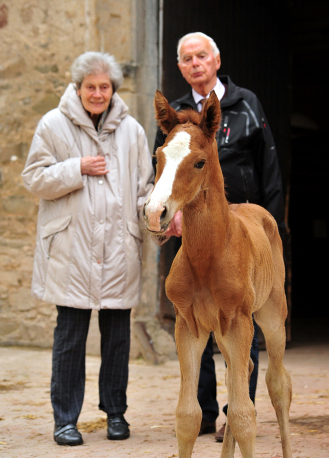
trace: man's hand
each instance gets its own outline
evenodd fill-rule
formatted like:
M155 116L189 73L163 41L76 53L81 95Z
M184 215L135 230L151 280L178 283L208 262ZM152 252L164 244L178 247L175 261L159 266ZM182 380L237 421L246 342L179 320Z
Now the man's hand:
M165 233L166 236L172 236L180 237L182 234L182 213L180 209L178 212L176 212L172 220Z
M106 168L106 163L105 158L99 155L97 157L89 156L88 156L81 158L81 173L82 175L86 175L97 176L106 174L109 172Z

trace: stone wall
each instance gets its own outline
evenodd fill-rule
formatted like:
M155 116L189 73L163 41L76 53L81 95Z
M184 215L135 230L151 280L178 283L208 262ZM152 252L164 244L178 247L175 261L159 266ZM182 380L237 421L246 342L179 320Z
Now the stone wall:
M4 2L0 2L0 211L0 345L29 345L50 347L56 318L55 306L32 298L30 294L38 200L25 190L20 177L37 123L43 114L58 105L59 99L70 80L70 67L75 57L88 50L99 50L113 53L124 68L125 79L120 94L130 108L130 113L139 120L146 130L151 148L155 130L152 102L157 83L156 31L157 27L157 1L151 0L132 1L88 0L81 2L74 0L33 0L8 0ZM144 284L141 305L133 314L132 351L133 358L145 354L146 345L141 336L146 336L146 340L156 342L150 348L161 358L174 352L173 342L170 336L163 334L155 318L157 310L157 249L147 240L144 251ZM87 350L94 354L99 352L99 338L97 326L97 314L93 315Z

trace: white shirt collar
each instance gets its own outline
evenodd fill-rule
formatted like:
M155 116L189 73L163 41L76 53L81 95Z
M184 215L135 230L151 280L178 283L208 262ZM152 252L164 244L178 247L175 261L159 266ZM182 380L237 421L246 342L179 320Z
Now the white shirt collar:
M223 97L225 93L225 87L217 77L217 82L214 88L213 89L215 92L220 101ZM203 99L209 97L210 93L205 97L196 92L192 87L192 94L199 111L201 111L203 105L199 102Z

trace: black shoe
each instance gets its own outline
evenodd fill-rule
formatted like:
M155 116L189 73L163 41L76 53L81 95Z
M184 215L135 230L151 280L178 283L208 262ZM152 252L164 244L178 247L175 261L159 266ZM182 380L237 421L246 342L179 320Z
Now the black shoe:
M108 427L107 438L110 440L123 440L129 438L130 434L129 425L122 414L114 414L116 415L112 415L108 416Z
M81 435L76 426L72 424L67 424L69 425L59 426L55 426L54 438L55 442L59 445L65 445L74 446L83 444L83 440Z
M216 433L215 438L216 441L219 442L223 442L224 436L225 435L226 423L224 423L220 430Z
M201 435L215 433L216 431L216 423L214 422L210 422L202 418L201 426L200 427L199 436Z

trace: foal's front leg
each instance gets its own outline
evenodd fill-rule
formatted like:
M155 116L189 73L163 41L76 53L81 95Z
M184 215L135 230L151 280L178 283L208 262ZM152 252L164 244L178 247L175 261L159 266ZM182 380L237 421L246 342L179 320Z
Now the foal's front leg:
M199 434L202 417L202 412L197 399L197 389L198 385L201 359L202 354L209 336L203 334L197 338L192 336L185 320L180 314L177 313L175 333L178 356L180 364L181 378L181 382L179 398L176 411L176 433L178 444L179 458L190 458L193 450L194 444Z
M250 350L253 332L253 327L251 318L241 314L236 316L236 320L222 340L223 355L227 363L226 381L228 392L228 408L227 419L230 427L225 433L223 445L221 453L221 458L233 458L234 452L234 440L236 440L239 446L243 458L255 458L256 421L255 408L249 396L249 372L251 368L249 364L250 358Z

